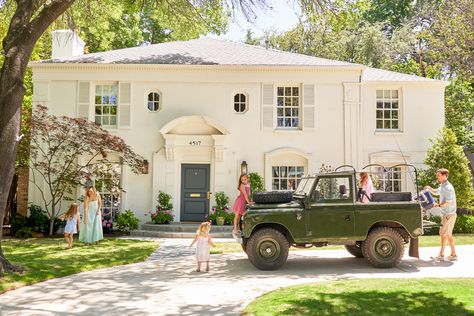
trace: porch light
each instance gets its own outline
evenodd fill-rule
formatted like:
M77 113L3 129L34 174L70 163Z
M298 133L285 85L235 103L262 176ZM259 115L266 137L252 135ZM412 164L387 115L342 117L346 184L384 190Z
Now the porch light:
M241 174L247 174L248 169L248 165L247 165L246 161L242 161L241 166L240 164L241 168Z
M149 170L149 164L148 160L144 160L143 163L141 170L141 173L144 174L148 174Z

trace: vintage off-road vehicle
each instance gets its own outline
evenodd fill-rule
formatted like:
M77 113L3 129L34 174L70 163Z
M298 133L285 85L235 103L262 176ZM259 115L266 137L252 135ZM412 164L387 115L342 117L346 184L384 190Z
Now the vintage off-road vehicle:
M312 246L321 247L330 244L343 244L349 253L356 257L365 258L374 266L380 268L391 268L400 263L405 252L405 244L410 243L409 256L418 257L418 237L423 234L422 209L419 202L412 196L411 192L374 192L369 203L362 203L357 187L357 174L354 169L350 171L340 171L316 174L302 178L296 190L290 193L268 192L254 195L255 204L250 206L240 222L241 234L238 239L252 264L262 270L276 270L286 262L290 246L307 248Z

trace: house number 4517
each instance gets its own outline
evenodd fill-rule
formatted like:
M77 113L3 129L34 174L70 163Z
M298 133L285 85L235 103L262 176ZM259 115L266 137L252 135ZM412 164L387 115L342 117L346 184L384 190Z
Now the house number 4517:
M191 141L190 140L189 145L194 146L200 146L201 145L201 141Z

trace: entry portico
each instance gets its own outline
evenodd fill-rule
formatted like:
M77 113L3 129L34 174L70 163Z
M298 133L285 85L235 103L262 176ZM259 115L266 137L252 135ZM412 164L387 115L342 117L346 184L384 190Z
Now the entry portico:
M162 189L174 197L175 209L175 221L198 221L203 220L209 209L209 204L212 192L224 191L226 183L222 180L227 176L225 170L224 161L226 153L226 141L229 131L220 123L209 117L198 115L192 116L181 116L171 121L161 128L160 133L164 139L164 145L153 154L153 193ZM228 155L228 159L233 158Z

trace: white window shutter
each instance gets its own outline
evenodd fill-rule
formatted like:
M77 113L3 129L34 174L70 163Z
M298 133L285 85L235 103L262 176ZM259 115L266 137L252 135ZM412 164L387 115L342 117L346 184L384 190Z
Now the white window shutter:
M304 84L303 87L303 128L308 129L314 128L315 126L315 91L314 84Z
M90 97L90 82L79 82L78 85L77 112L77 116L78 118L82 118L89 119Z
M262 127L265 129L269 128L273 130L274 124L274 84L262 84Z
M131 124L131 84L126 82L121 82L119 85L119 101L118 105L119 125L120 128L130 128Z

